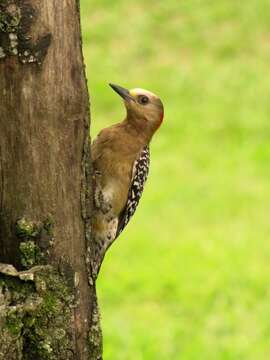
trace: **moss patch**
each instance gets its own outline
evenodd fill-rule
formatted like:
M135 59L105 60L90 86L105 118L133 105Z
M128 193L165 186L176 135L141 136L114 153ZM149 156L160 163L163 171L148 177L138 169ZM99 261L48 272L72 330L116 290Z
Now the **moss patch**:
M34 241L28 241L20 243L20 247L21 259L21 263L23 267L28 269L35 265L39 263L42 257L39 247L36 245Z
M35 222L23 217L16 222L15 227L16 236L21 240L20 246L21 260L21 264L24 268L29 269L36 265L45 265L49 256L49 250L53 242L53 229L54 225L53 221L50 217L46 219L42 222Z
M16 224L16 235L21 238L25 239L29 239L37 237L39 235L41 228L41 226L34 222L26 219L26 218L22 217L24 218L19 219Z

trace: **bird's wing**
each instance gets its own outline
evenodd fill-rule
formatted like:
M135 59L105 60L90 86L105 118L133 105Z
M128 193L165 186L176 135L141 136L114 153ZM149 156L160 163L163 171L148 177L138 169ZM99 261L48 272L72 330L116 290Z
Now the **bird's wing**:
M115 239L116 239L128 223L135 212L138 205L143 192L144 186L148 176L149 170L150 161L150 157L149 146L144 147L135 163L134 163L132 176L131 183L129 190L127 202L125 207L121 213L119 217L118 226Z

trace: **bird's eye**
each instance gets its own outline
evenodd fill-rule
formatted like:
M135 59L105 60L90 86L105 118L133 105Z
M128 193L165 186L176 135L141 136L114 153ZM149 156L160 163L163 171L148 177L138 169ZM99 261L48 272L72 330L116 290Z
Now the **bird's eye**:
M140 96L139 99L139 103L143 105L145 105L149 103L149 98L148 97L143 95L144 96Z

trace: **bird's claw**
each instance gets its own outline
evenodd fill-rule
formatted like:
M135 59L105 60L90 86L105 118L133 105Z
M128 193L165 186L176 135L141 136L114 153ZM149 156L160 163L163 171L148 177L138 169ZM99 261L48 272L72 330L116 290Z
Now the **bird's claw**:
M95 204L96 208L100 210L104 214L106 214L110 212L112 208L112 205L108 203L105 199L103 195L102 190L98 189L97 188L95 195Z

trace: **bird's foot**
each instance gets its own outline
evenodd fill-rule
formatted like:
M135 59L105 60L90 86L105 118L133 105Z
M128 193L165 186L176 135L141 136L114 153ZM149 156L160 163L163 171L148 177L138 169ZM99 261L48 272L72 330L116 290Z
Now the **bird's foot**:
M105 200L102 190L98 189L96 189L95 196L95 204L96 208L100 210L104 215L109 213L111 211L112 207L112 206L109 202Z

